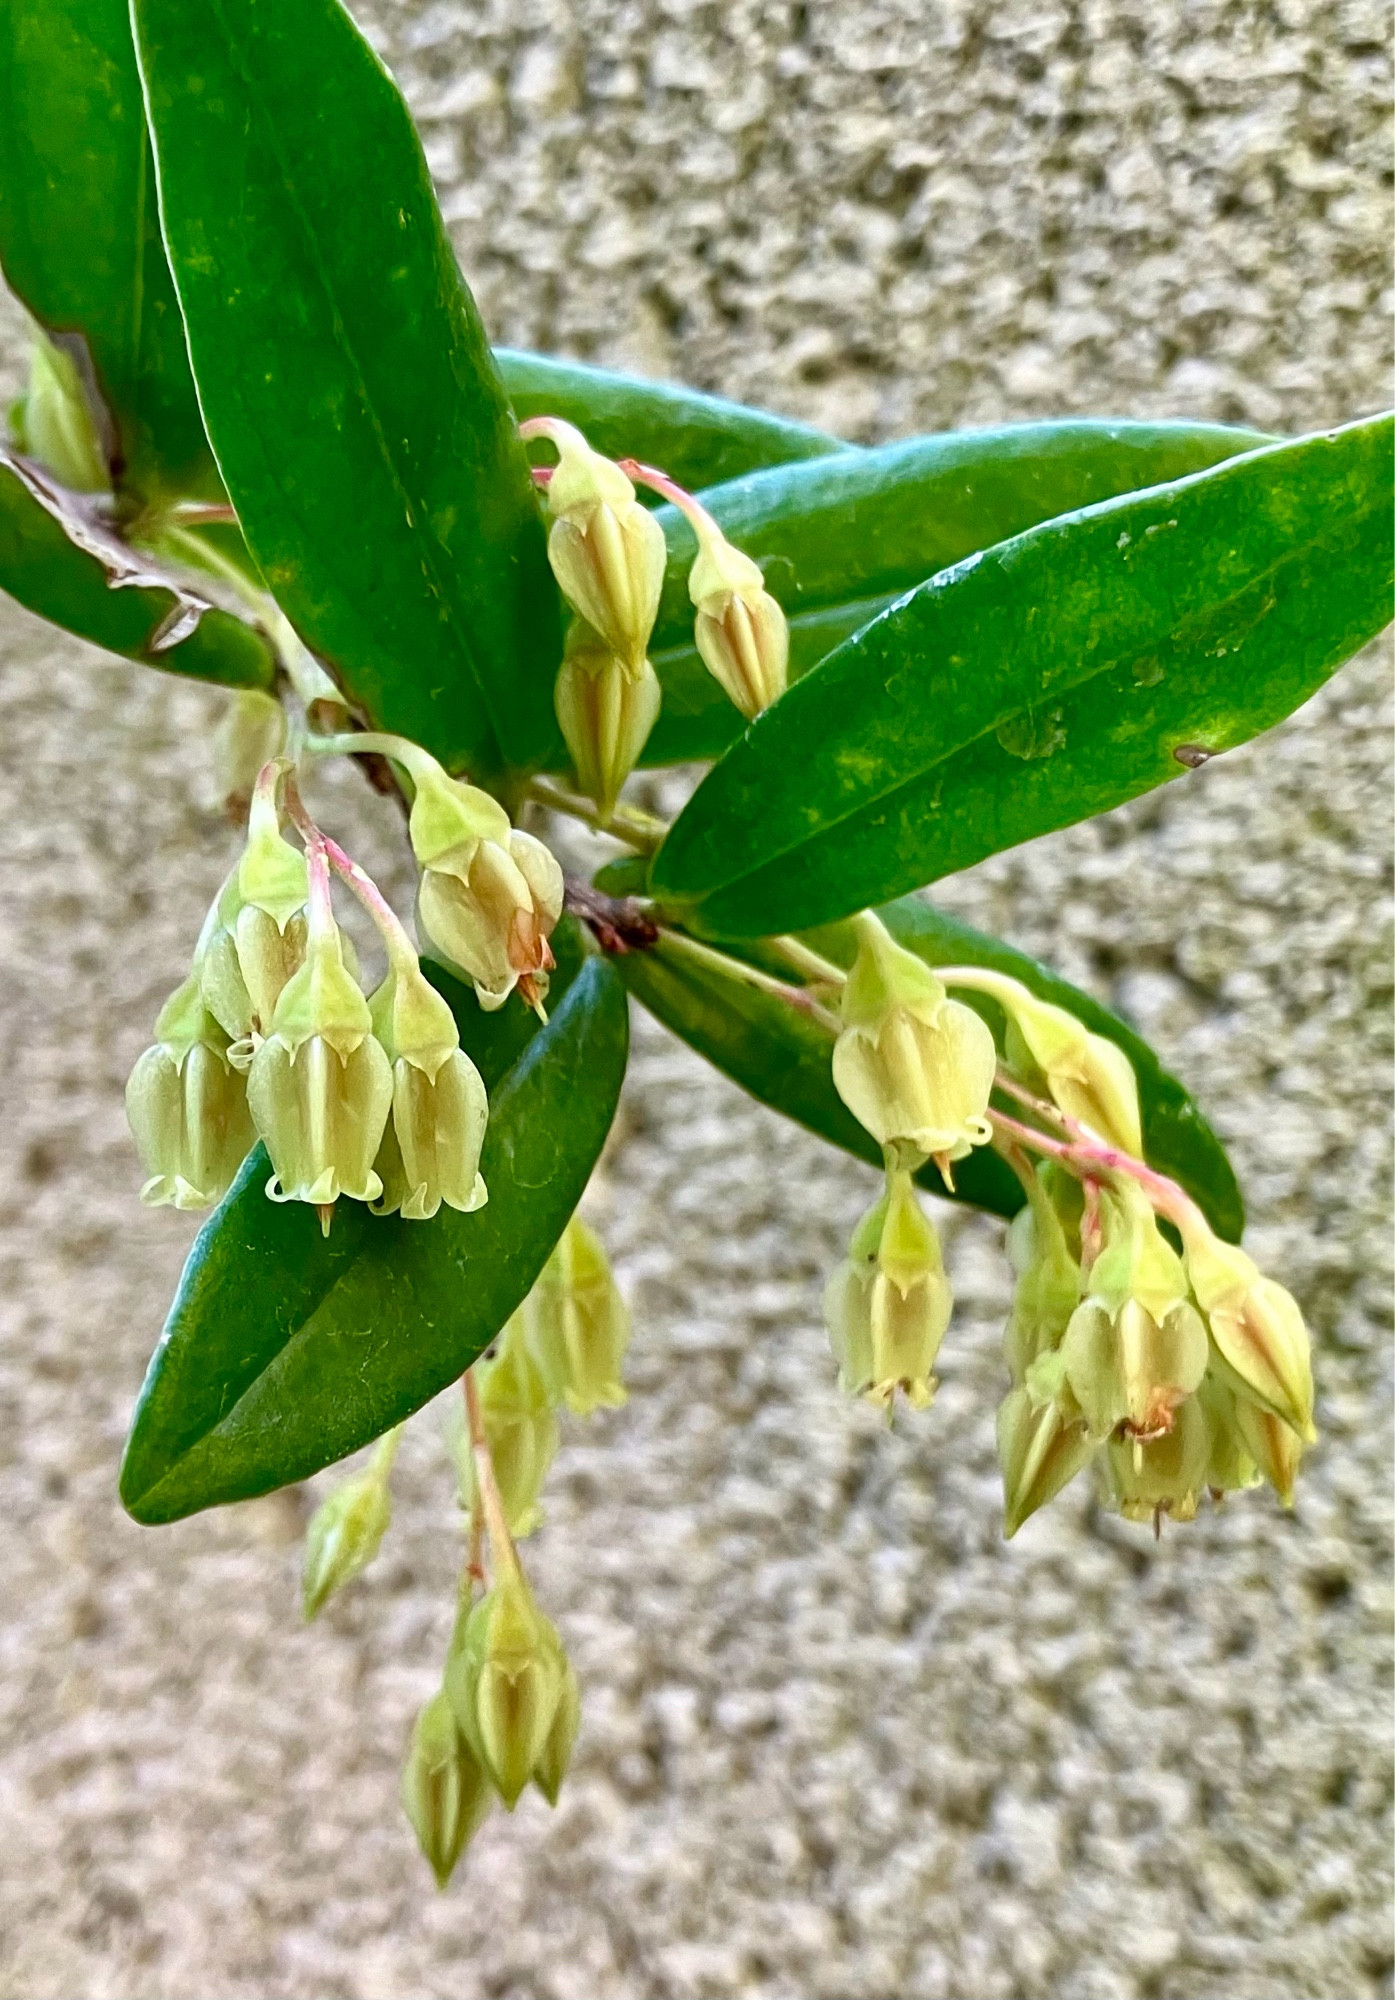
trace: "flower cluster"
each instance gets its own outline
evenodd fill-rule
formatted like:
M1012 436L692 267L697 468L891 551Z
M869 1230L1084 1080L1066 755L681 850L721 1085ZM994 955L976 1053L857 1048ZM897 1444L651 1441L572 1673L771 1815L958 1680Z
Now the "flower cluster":
M1017 1285L1005 1344L1012 1385L998 1415L1008 1534L1093 1462L1109 1499L1129 1519L1192 1519L1201 1498L1266 1482L1290 1505L1301 1452L1315 1438L1309 1338L1296 1302L1239 1248L1221 1241L1185 1191L1147 1165L1136 1077L1124 1050L1009 976L981 968L930 968L866 912L857 921L858 954L842 985L832 1076L843 1101L885 1150L887 1193L860 1223L824 1297L826 1319L843 1386L890 1407L898 1387L915 1406L927 1403L951 1302L933 1230L916 1205L911 1175L932 1159L950 1186L954 1164L979 1145L995 1144L1021 1178L1027 1201L1008 1232ZM949 995L950 987L976 993L999 1010L1006 1026L1001 1057L986 1019ZM994 1108L995 1090L1013 1110Z
M556 712L579 784L607 821L658 717L662 692L648 653L664 582L667 553L663 529L635 495L636 479L678 507L697 536L698 552L689 572L689 594L695 610L694 643L706 667L743 714L752 718L782 694L787 679L788 629L783 610L766 590L758 564L729 543L708 511L662 472L629 459L616 464L591 448L580 431L560 418L534 417L520 428L525 439L545 438L558 448L557 464L543 473L550 522L548 554L558 584L574 614L556 687Z

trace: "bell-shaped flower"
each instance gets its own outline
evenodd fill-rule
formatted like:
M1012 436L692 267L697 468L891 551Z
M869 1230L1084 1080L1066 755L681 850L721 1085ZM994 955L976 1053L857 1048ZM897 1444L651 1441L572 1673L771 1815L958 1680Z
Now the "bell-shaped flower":
M1041 999L1017 979L985 969L974 968L972 979L961 982L998 1000L1008 1018L1006 1049L1009 1066L1033 1082L1039 1075L1057 1107L1113 1146L1141 1158L1143 1146L1137 1085L1131 1062L1117 1043L1090 1031L1070 1011Z
M597 802L603 817L608 817L650 734L661 708L661 689L654 669L646 658L635 672L582 620L574 620L569 629L555 691L556 714L582 791Z
M308 899L308 872L305 854L280 833L280 818L273 787L269 784L255 787L248 819L247 841L235 877L240 906L251 905L265 912L282 932L291 919L305 910Z
M1068 1384L1096 1439L1107 1436L1122 1424L1138 1439L1166 1434L1173 1426L1176 1412L1198 1388L1206 1371L1209 1349L1204 1323L1189 1300L1186 1276L1181 1260L1162 1237L1151 1209L1132 1183L1101 1195L1103 1245L1090 1271L1088 1295L1071 1317L1060 1350Z
M402 957L369 1002L375 1033L393 1067L393 1112L376 1166L384 1185L377 1212L400 1211L406 1220L430 1219L443 1204L468 1214L488 1200L478 1164L488 1118L487 1094L477 1068L460 1047L457 1027L449 1006L424 977L415 959Z
M1217 1352L1250 1397L1291 1426L1298 1438L1309 1444L1317 1437L1313 1422L1314 1396L1310 1340L1300 1309L1287 1289L1263 1275L1244 1251L1217 1238L1198 1211L1192 1210L1181 1222L1187 1273L1200 1310L1205 1314Z
M737 708L752 719L784 694L788 676L789 632L784 610L765 588L762 572L754 560L731 544L708 513L691 500L682 509L698 537L699 551L689 574L689 593L696 610L695 645L703 662Z
M266 1192L276 1201L302 1200L320 1207L326 1232L333 1203L343 1196L371 1202L383 1193L374 1164L392 1103L393 1077L388 1057L373 1034L369 1004L345 965L339 931L332 918L311 930L305 963L284 988L276 1004L267 1037L256 1050L248 1076L248 1099L256 1127L267 1147L274 1171Z
M843 1389L889 1408L899 1388L916 1409L929 1404L936 1386L932 1370L951 1315L952 1297L935 1231L917 1202L909 1172L898 1169L889 1174L887 1194L861 1220L850 1241L848 1255L829 1278L824 1297L824 1314Z
M456 876L466 882L480 845L484 840L506 845L512 827L506 811L490 794L462 780L451 778L428 753L418 751L409 766L415 789L409 820L409 834L415 857L422 868Z
M631 1331L630 1316L616 1286L606 1253L597 1236L579 1216L573 1216L519 1313L522 1335L555 1404L563 1402L577 1415L588 1415L599 1407L620 1407L627 1398L621 1375Z
M228 1060L228 1038L205 1005L196 971L170 997L156 1021L156 1043L139 1057L126 1087L127 1116L146 1175L140 1198L149 1205L170 1205L187 1211L209 1207L223 1197L255 1140L244 1080Z
M500 1007L520 983L530 1003L540 1003L546 994L548 974L555 961L548 940L561 914L564 888L562 870L547 846L531 836L514 829L503 842L490 838L481 840L465 875L428 867L421 878L419 909L422 928L438 949L472 979L480 1005L489 1012Z
M1207 1414L1200 1400L1193 1396L1180 1405L1170 1429L1148 1438L1124 1434L1109 1440L1100 1456L1114 1507L1126 1518L1143 1521L1167 1517L1177 1521L1191 1521L1206 1491L1211 1449L1211 1434Z
M560 1755L556 1733L559 1717L567 1718L574 1688L569 1691L568 1663L556 1627L538 1610L523 1574L515 1570L498 1581L470 1610L447 1667L445 1688L465 1738L510 1811L530 1780L546 1781L554 1797L565 1771L566 1756Z
M998 1409L997 1442L1004 1489L1005 1536L1010 1539L1032 1514L1056 1496L1092 1459L1097 1447L1084 1421L1052 1397L1041 1397L1025 1382L1012 1389Z
M402 1435L400 1425L380 1440L364 1470L340 1482L320 1504L307 1527L302 1572L302 1604L305 1620L312 1621L330 1598L363 1571L374 1560L391 1520L390 1470Z
M840 997L843 1028L833 1053L833 1079L839 1095L858 1120L882 1145L907 1145L947 1166L992 1136L987 1111L997 1062L992 1032L971 1008L950 999L927 964L899 945L871 911L858 917L858 953Z
M645 665L667 564L667 545L660 524L637 500L632 482L617 465L591 449L581 432L559 419L524 426L525 435L546 435L557 447L560 456L547 487L547 502L552 521L548 542L549 561L565 598L632 674L638 676Z
M444 1888L469 1841L487 1815L494 1800L493 1787L461 1731L448 1697L442 1688L423 1706L415 1721L401 1782L401 1802L415 1833L422 1853L433 1870L438 1888Z

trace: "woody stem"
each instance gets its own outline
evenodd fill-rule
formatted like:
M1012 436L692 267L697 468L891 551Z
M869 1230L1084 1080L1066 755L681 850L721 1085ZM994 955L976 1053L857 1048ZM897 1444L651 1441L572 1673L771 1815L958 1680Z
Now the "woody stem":
M731 979L772 995L805 1015L835 1037L842 1029L837 1017L817 1002L807 989L791 985L770 975L759 968L727 956L701 943L682 932L665 928L661 933L669 944L697 963L707 966Z
M463 1374L462 1383L469 1434L474 1461L476 1490L489 1540L494 1570L513 1578L521 1573L496 1477L477 1384L470 1368Z

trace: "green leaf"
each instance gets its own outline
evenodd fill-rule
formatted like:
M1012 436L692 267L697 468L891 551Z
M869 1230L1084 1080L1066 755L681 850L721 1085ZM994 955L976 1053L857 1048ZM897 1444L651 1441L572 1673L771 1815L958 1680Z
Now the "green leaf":
M904 592L954 562L1054 517L1130 491L1183 477L1272 441L1257 433L1200 424L1070 420L934 435L761 472L703 493L701 499L730 539L762 565L766 586L792 617ZM693 614L686 583L697 542L678 510L666 506L656 516L664 527L671 553L653 643L655 652L691 644Z
M160 236L149 145L126 0L0 0L0 263L10 287L49 334L72 355L94 400L115 425L105 441L115 481L148 496L159 492L215 497L222 493L199 413L181 320Z
M625 1068L628 1023L624 989L607 961L593 956L566 987L545 1028L537 1028L503 1076L491 1078L491 1117L482 1160L489 1202L472 1216L444 1210L429 1223L373 1216L360 1203L340 1202L328 1240L309 1206L271 1203L263 1193L270 1165L259 1146L196 1241L137 1407L122 1469L121 1498L137 1520L153 1524L273 1489L336 1461L410 1415L468 1368L525 1296L577 1205L610 1126ZM443 974L437 980L460 1005L464 1040L474 1004Z
M790 1005L692 957L666 932L654 949L630 952L615 960L628 987L660 1021L760 1101L870 1164L880 1164L880 1149L842 1103L832 1085L830 1035ZM1003 972L1124 1049L1137 1077L1147 1160L1187 1188L1225 1239L1238 1242L1245 1222L1242 1197L1222 1144L1183 1085L1162 1067L1152 1049L1119 1017L1028 955L912 897L885 904L878 913L897 940L931 966L974 966ZM1013 1173L995 1153L978 1150L957 1165L954 1198L1006 1217L1016 1212L1024 1197ZM850 924L839 924L805 934L805 941L838 965L852 965L857 943ZM984 996L966 991L958 996L986 1018L1002 1051L1005 1025L999 1007ZM597 881L610 893L625 893L628 881L610 868ZM947 1194L936 1168L926 1165L918 1179L936 1194ZM731 940L726 947L734 957L756 957L749 941ZM761 963L793 980L786 967L761 955Z
M1201 474L1044 523L930 579L830 656L752 726L705 778L654 859L654 894L709 934L761 936L827 922L1136 797L1282 720L1390 618L1392 439L1388 416L1252 453Z
M74 497L49 482L39 469L0 449L0 588L29 610L85 640L132 660L232 687L270 687L274 677L274 659L263 637L240 619L217 607L155 561L120 542Z
M155 143L162 219L209 434L253 555L289 618L373 724L411 736L452 766L482 773L544 761L557 741L551 694L560 652L559 610L527 464L475 306L457 271L417 137L398 91L337 0L133 0L138 49Z
M594 448L613 458L634 457L658 466L689 489L711 485L769 466L854 450L830 435L772 414L681 386L653 382L567 360L502 348L495 351L509 398L520 421L536 415L557 415L581 428Z

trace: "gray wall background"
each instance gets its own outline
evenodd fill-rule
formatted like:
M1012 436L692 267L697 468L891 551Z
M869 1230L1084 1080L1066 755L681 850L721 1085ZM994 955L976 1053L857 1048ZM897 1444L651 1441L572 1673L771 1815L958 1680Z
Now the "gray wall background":
M1390 1992L1389 727L1386 661L1366 655L1283 729L1132 807L944 884L944 902L1028 946L1133 1015L1200 1094L1237 1153L1261 1256L1299 1293L1316 1331L1322 1433L1293 1518L1252 1496L1154 1543L1076 1490L1005 1547L991 1437L1009 1279L995 1228L945 1217L958 1308L934 1410L887 1430L836 1394L817 1316L820 1280L869 1193L870 1176L750 1105L643 1021L617 1138L591 1197L636 1313L629 1407L569 1433L529 1564L583 1671L586 1710L575 1770L555 1816L534 1799L489 1824L450 1894L434 1896L394 1800L402 1738L445 1648L458 1543L436 1419L417 1422L401 1458L397 1523L372 1576L307 1632L295 1614L301 1493L151 1533L123 1518L113 1488L125 1422L192 1227L139 1209L120 1091L235 843L213 809L204 733L219 698L95 656L0 603L0 931L4 960L0 1215L0 1991L13 1997L774 1996L1331 1999ZM413 99L460 251L495 336L692 379L864 438L1051 413L1188 414L1304 430L1376 408L1389 397L1388 16L1374 0L844 0L699 6L684 0L376 0L368 25ZM402 889L398 839L349 782L321 787L323 811Z

